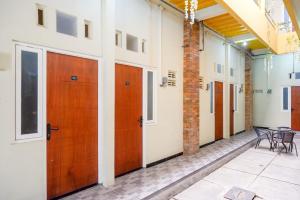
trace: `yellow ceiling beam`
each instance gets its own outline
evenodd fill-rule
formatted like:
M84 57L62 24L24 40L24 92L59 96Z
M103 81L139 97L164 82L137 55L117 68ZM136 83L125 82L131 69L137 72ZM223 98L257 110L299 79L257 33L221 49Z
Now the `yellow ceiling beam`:
M198 3L198 10L212 6L217 4L215 0L199 0ZM169 2L176 6L178 8L183 10L185 6L185 0L169 0Z
M298 11L295 5L294 6L292 0L283 0L290 17L293 24L298 35L299 40L300 38L300 20L298 20L298 18L300 19L300 8L298 8Z
M217 0L215 1L225 8L231 16L235 18L238 22L244 26L253 34L257 37L264 46L268 46L273 52L277 52L277 32L276 27L273 27L266 17L264 11L257 6L253 0Z

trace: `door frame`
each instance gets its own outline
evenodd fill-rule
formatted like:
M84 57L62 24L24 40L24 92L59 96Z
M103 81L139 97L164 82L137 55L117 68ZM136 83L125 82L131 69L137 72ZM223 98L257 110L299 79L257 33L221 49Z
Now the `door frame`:
M147 73L146 75L147 70L151 69L152 71L156 73L157 69L141 64L129 62L117 59L115 60L115 64L127 65L131 67L141 68L143 70L142 75L143 73L142 84L142 90L143 88L142 95L143 95L142 100L142 114L143 118L142 135L142 167L145 168L146 168L147 163L146 162L146 151L147 153L146 146L146 130L145 126L146 124L148 125L145 121L147 105L146 103L147 101ZM156 115L157 101L157 91L156 86L153 91L154 93L154 103L153 101L155 111L154 116ZM154 75L154 81L157 81L157 77L158 76ZM158 122L154 121L153 123L149 124L150 125L154 125Z
M103 129L102 131L103 123L103 100L102 89L103 85L102 81L103 68L102 63L104 63L102 57L98 57L94 55L90 55L82 53L53 48L35 44L26 43L18 41L13 41L12 44L13 45L12 62L13 66L17 65L15 60L16 54L15 50L17 45L38 49L42 50L42 101L42 137L38 138L16 141L13 136L12 143L26 143L36 141L43 141L44 147L44 155L45 157L44 162L44 166L45 175L44 173L45 194L47 199L47 144L46 146L47 141L46 137L47 127L47 53L50 52L61 54L69 56L73 56L97 61L98 65L98 184L103 183L104 173L103 168L104 164L103 155ZM12 72L15 74L15 71Z

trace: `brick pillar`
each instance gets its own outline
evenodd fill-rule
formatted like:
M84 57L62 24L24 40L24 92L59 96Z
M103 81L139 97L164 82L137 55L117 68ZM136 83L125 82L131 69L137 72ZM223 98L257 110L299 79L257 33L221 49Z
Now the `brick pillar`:
M250 57L248 56L246 56L245 65L245 129L247 130L251 130L253 126L253 85L252 70L251 65L252 67L252 61Z
M195 23L194 25L190 25L190 23L185 20L184 25L184 55L183 78L183 140L184 154L192 154L196 153L199 149L199 24Z

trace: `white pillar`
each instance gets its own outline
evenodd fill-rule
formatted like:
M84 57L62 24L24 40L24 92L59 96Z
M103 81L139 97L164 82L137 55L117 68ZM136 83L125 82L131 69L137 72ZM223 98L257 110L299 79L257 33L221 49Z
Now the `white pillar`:
M225 91L224 92L224 127L224 133L223 137L226 138L230 138L230 109L229 105L230 99L230 69L231 65L230 60L231 51L230 53L231 48L229 44L226 43L225 46L225 68L224 73L225 71L224 87Z
M103 145L102 150L103 150L102 155L103 156L102 161L103 170L102 177L100 177L103 181L103 186L109 186L114 184L114 144L114 140L115 130L114 132L115 108L114 106L115 102L115 44L114 40L115 30L115 0L102 0L102 49L103 61L102 65L103 73L102 77L103 83L103 123L103 141L100 143Z

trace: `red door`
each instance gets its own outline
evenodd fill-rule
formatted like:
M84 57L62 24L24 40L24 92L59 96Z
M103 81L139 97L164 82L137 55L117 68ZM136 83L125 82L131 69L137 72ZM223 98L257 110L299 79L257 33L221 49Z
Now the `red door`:
M292 93L291 102L291 119L292 129L298 131L300 131L300 88L299 86L295 86L291 88L291 95Z
M76 57L53 53L47 53L47 121L48 125L47 140L47 196L49 200L88 186L98 183L98 74L98 65L97 61Z
M142 167L142 77L142 69L125 65L116 64L115 79L116 80L115 85L115 175L119 176L131 171L138 169Z
M221 82L217 82L216 80L215 85L215 140L218 140L223 139L223 83Z
M230 110L230 136L233 136L234 134L234 85L232 84L230 84L230 108L229 106Z

